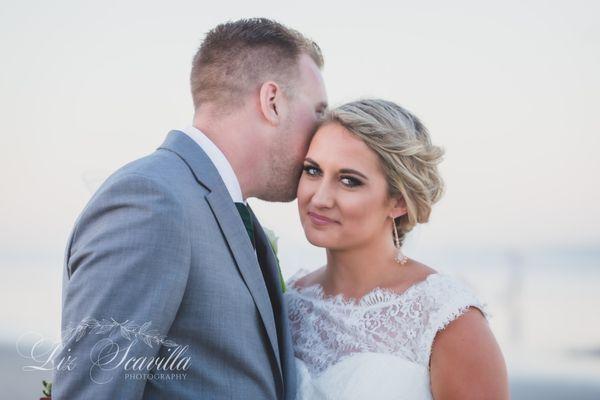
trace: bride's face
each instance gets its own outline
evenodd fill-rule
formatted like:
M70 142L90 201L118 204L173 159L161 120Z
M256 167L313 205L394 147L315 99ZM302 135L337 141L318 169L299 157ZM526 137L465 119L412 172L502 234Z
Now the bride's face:
M377 155L361 140L336 123L328 123L319 128L312 140L304 162L304 169L299 183L297 195L301 222L308 241L316 246L334 249L343 249L363 245L372 240L391 240L391 221L389 217L393 214L395 201L388 195L388 185Z

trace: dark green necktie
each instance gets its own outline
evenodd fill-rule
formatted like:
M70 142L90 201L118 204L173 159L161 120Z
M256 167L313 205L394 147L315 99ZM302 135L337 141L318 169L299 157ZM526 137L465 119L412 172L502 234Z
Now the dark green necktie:
M254 248L256 248L254 234L254 230L251 215L249 210L249 206L247 206L243 203L236 202L235 204L238 211L242 219L250 240Z
M247 232L251 242L254 248L256 249L254 230L252 219L250 211L250 207L243 203L235 202L236 207L242 219ZM273 248L273 244L269 243L272 249L276 259L279 279L281 283L282 292L286 292L286 287L285 283L279 264L279 260L276 253L275 249Z

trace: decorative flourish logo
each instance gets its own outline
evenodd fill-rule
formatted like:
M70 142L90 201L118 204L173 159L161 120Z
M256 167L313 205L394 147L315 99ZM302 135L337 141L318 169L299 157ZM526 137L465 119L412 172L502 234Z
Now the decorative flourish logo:
M136 324L132 321L119 322L113 319L103 319L99 321L93 318L89 317L83 320L76 326L69 325L63 332L62 336L64 343L70 342L73 338L77 343L86 333L93 334L109 334L113 329L117 328L123 338L128 340L139 339L151 348L155 345L162 345L166 347L177 347L178 344L168 339L154 330L150 330L151 322L148 321L141 325Z
M109 382L117 376L114 371L121 367L124 373L124 379L156 379L179 380L184 379L192 357L185 355L190 346L181 346L156 330L151 329L151 321L139 324L129 320L120 322L112 318L98 320L89 316L76 325L69 325L62 333L62 343L50 345L41 335L37 335L27 355L21 351L22 345L21 340L26 341L23 335L17 344L17 350L22 357L32 360L36 364L24 366L23 371L42 370L54 370L66 373L75 369L79 358L89 366L89 376L94 383L101 384ZM86 335L103 335L96 341L78 345ZM89 357L83 357L82 348L89 350ZM141 347L134 347L140 342L145 345ZM162 350L150 350L150 349L162 348Z

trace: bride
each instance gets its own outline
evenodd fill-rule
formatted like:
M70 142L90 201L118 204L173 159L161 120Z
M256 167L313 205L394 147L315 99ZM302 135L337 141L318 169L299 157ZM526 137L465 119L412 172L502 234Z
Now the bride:
M418 223L427 223L433 205L442 195L443 183L436 167L443 154L442 149L432 144L427 130L415 116L396 104L381 100L365 100L346 104L331 111L311 142L297 194L302 225L309 243L326 249L327 261L325 266L311 273L301 270L289 280L285 294L298 372L299 399L503 399L509 398L507 374L502 354L488 325L486 308L468 287L457 280L403 255L400 250L406 234Z

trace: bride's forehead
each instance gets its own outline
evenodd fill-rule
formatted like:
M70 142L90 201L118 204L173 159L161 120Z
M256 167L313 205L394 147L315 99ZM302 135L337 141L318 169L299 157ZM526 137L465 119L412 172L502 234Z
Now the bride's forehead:
M322 141L342 141L353 142L358 141L362 142L362 140L357 137L344 127L340 124L335 122L329 122L319 127L319 128L315 134L313 140Z
M327 165L343 168L349 168L361 166L366 167L372 167L377 165L377 154L372 150L359 138L342 127L337 126L330 130L329 126L325 126L317 131L308 150L307 157L313 160L323 167Z
M367 152L372 152L370 148L365 144L363 140L340 125L336 124L327 124L318 129L311 141L309 151L314 150L325 154L335 152L354 152L358 153Z

